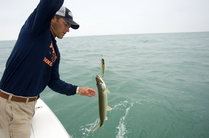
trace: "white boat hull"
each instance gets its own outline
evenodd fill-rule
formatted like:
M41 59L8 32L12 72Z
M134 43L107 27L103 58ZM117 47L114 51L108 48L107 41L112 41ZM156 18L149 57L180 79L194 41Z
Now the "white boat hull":
M69 134L67 132L59 120L47 105L40 99L38 99L36 106L35 105L36 110L35 114L32 120L31 137L29 138L70 138Z

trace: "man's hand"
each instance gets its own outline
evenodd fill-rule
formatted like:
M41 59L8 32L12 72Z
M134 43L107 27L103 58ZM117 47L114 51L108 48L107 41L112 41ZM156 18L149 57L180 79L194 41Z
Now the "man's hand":
M86 87L79 87L78 93L79 95L91 97L96 95L96 91L94 89Z

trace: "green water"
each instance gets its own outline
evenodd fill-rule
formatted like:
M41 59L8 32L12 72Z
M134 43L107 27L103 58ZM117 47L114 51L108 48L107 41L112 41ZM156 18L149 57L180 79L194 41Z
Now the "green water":
M106 64L104 78L106 85L110 92L108 95L108 105L113 109L107 113L108 120L94 134L92 132L99 121L98 96L90 98L77 95L73 96L65 96L51 91L48 87L40 96L48 105L61 121L68 132L74 138L144 138L205 138L209 137L209 58L209 32L204 33L184 33L162 34L117 35L109 36L69 37L58 41L61 56L60 71L61 78L65 81L83 87L90 87L97 90L95 79L96 75L101 75L100 61L102 54ZM0 58L0 77L3 73L6 61L11 51L15 41L0 41L0 47L1 51Z

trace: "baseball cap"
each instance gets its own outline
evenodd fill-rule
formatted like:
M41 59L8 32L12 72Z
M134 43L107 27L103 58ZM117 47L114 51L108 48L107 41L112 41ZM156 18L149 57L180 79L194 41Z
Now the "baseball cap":
M73 16L71 11L67 8L63 6L56 12L56 15L58 15L64 18L67 22L71 24L71 28L76 29L80 28L79 27L79 23L78 25L74 20L73 22Z

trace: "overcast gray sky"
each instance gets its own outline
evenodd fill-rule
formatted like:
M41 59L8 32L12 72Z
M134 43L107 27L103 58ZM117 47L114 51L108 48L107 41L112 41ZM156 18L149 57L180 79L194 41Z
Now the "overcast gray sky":
M80 28L77 30L70 30L71 32L66 35L67 37L72 36L105 35L114 34L130 34L153 33L181 32L186 32L209 31L209 0L103 0L105 1L97 0L65 0L64 5L72 11L75 21L80 24ZM0 0L0 32L0 40L16 40L20 29L24 23L27 18L37 5L39 2L39 0Z

